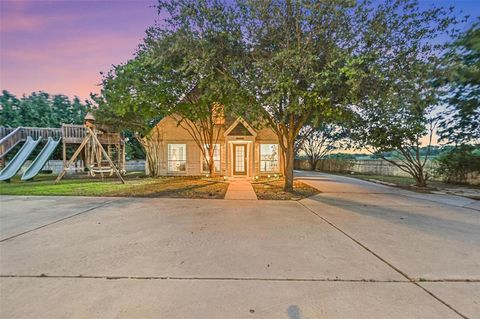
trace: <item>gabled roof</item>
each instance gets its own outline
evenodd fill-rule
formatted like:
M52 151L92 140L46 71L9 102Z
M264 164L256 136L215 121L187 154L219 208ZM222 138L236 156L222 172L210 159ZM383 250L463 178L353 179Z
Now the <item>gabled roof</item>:
M236 136L234 135L240 136L238 135L245 136L252 136L256 137L257 135L256 131L249 125L247 121L245 121L242 117L238 117L230 126L226 131L225 130L224 136ZM245 128L247 132L243 132L242 134L238 134L242 131L245 131Z

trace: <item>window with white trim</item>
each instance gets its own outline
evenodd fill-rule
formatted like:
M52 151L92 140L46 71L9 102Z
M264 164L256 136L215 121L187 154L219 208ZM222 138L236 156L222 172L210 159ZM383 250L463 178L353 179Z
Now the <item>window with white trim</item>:
M220 144L214 144L214 151L213 155L214 167L214 171L216 172L220 172L221 168L221 167ZM207 162L203 156L202 154L202 168L204 172L208 172L209 170L207 163ZM205 153L207 158L209 159L209 155L208 144L205 144L204 147Z
M186 171L186 144L168 144L168 171L171 172L182 172Z
M260 172L278 172L279 166L279 159L278 144L260 144Z

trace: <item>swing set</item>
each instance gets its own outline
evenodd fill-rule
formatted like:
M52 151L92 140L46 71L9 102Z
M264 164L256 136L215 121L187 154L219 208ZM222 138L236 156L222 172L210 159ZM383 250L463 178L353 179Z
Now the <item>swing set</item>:
M81 156L84 168L88 169L88 174L93 177L99 173L103 179L105 173L112 177L114 173L122 183L126 183L122 176L125 172L123 168L124 164L124 159L125 153L124 146L119 134L104 133L96 129L94 123L95 119L91 114L87 114L84 125L80 134L76 134L77 136L73 142L78 141L82 138L80 144L67 163L66 144L70 141L64 138L63 156L64 166L54 183L58 183L65 175L70 168L72 164L77 162L78 157ZM117 157L117 162L122 168L121 172L111 158L115 150ZM68 125L61 128L68 131ZM105 150L103 144L107 145L107 150ZM99 138L100 134L102 137L102 142ZM69 135L75 135L71 131Z

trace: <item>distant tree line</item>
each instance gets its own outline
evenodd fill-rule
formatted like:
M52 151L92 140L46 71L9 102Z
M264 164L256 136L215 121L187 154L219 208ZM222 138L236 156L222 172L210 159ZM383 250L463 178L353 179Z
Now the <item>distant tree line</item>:
M398 158L403 158L403 155L399 152L395 150L379 153L357 153L359 152L349 153L341 152L335 153L331 153L325 156L325 158L345 159L360 160L368 160L383 159L385 158L394 160ZM451 145L434 145L430 146L424 146L418 148L418 153L421 158L427 157L429 159L435 158L440 154L446 151L449 151L455 147Z
M382 159L383 157L390 158L395 158L402 155L395 151L391 151L380 154L381 156L377 154L365 153L344 153L346 152L331 153L324 156L323 158L346 159L350 160L373 159ZM453 145L437 145L429 147L425 146L419 148L419 154L423 157L427 155L431 159L437 158L439 156L454 151L458 147ZM474 145L470 146L476 149ZM301 159L304 157L300 156L298 157Z
M25 95L19 98L4 89L0 98L0 125L7 127L48 127L57 128L64 124L82 124L84 118L91 106L88 102L83 104L77 96L72 99L64 95L51 95L45 92L34 92L27 96Z

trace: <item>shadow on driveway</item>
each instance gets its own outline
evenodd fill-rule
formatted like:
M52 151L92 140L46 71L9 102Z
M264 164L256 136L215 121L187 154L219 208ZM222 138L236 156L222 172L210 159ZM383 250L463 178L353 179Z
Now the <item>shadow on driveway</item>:
M352 213L382 219L392 223L416 229L434 236L443 238L448 237L453 240L459 240L465 243L472 244L479 246L480 240L480 229L478 221L480 220L478 212L465 209L461 212L457 209L451 208L451 214L458 216L458 218L443 218L439 216L435 216L435 209L439 206L427 206L415 207L415 205L407 205L400 207L396 207L366 204L360 203L356 201L343 198L327 198L321 195L317 195L307 199L318 202ZM424 214L417 211L420 210L429 210L430 214ZM461 218L468 221L462 221L458 219Z

